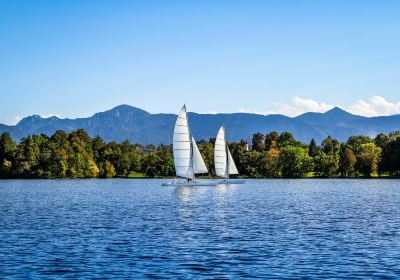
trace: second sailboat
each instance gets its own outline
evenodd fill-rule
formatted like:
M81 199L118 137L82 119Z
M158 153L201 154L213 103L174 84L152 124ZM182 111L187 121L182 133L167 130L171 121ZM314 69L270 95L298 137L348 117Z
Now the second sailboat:
M215 172L218 177L225 178L219 182L221 183L228 184L241 184L245 183L245 180L233 179L229 179L230 175L235 175L239 174L236 166L232 156L226 142L226 138L225 127L221 126L218 132L215 143L214 154Z

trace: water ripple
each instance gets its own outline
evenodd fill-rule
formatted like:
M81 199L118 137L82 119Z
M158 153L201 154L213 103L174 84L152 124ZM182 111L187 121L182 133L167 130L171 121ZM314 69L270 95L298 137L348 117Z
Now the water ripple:
M160 187L161 180L2 180L0 186L0 279L113 279L144 278L167 279L176 278L213 279L252 278L307 279L335 278L352 279L392 279L400 277L400 204L399 180L250 180L248 184L240 186L196 187Z

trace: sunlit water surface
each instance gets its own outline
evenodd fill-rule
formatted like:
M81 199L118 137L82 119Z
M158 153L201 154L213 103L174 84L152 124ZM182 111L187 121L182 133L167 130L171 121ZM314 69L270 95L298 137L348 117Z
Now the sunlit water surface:
M400 277L400 180L249 180L246 185L207 187L161 187L162 180L2 180L0 184L0 279L75 279L110 278L114 279L133 278L244 278L249 277L292 279L303 277L308 279L335 278L384 278L391 279Z

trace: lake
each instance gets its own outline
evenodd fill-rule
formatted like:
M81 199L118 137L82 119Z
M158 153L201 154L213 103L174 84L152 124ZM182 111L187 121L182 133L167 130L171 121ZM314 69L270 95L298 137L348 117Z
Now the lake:
M115 279L134 278L184 278L203 279L218 278L223 279L255 277L266 278L295 279L303 276L309 279L334 278L383 278L392 279L400 276L400 180L249 180L245 185L208 187L160 187L161 183L168 180L0 180L0 279L70 279L111 278Z

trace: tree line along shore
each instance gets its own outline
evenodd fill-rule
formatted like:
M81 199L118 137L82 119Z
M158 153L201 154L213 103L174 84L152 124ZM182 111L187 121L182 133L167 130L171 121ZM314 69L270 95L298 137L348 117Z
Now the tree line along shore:
M175 172L172 151L172 145L149 145L131 144L128 140L121 143L113 142L106 143L100 136L92 138L84 130L80 129L69 133L58 131L51 136L41 135L34 135L23 138L18 144L13 140L9 133L3 133L0 137L0 178L82 178L145 177L150 178L174 176ZM395 177L400 175L400 131L387 134L380 134L374 138L366 136L352 136L345 143L327 136L319 145L313 138L309 144L298 142L289 131L281 133L273 132L266 134L257 133L252 136L251 149L247 149L247 143L243 141L229 143L229 148L236 163L241 176L255 178L319 178L323 177L328 178L387 177ZM214 170L213 156L215 139L198 141L198 146L209 170Z

